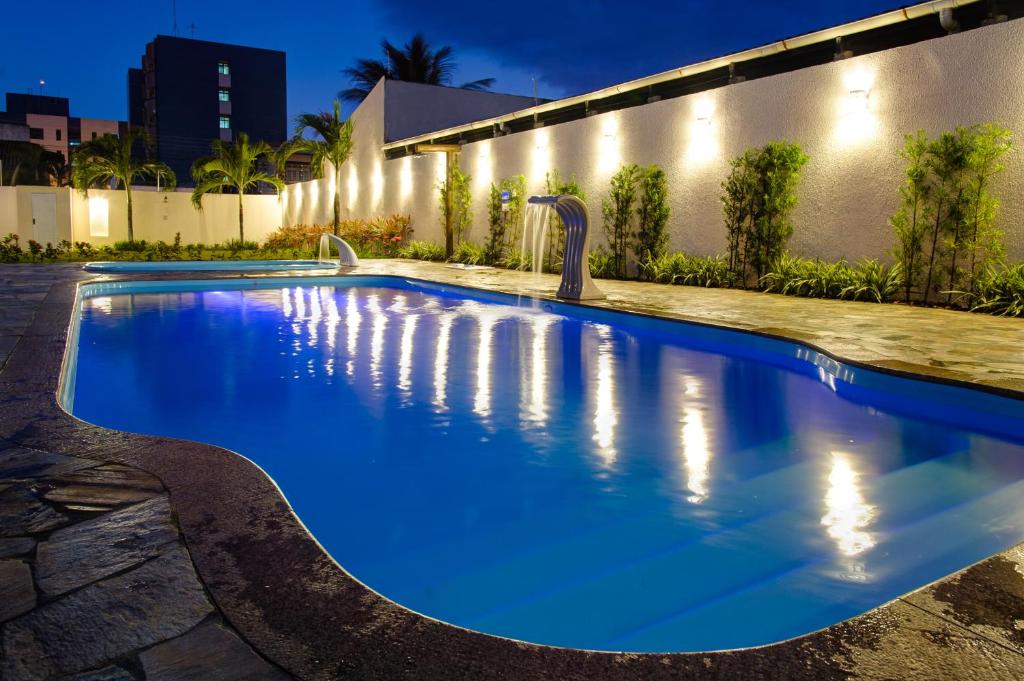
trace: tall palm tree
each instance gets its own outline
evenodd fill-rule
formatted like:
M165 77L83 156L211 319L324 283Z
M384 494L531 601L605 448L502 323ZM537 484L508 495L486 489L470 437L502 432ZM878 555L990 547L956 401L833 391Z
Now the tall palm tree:
M278 153L277 160L281 166L293 153L309 153L311 157L310 165L315 177L320 178L324 176L325 162L329 162L332 166L334 179L333 224L334 233L339 236L341 216L341 167L349 157L352 149L354 127L351 119L343 120L341 116L341 104L336 99L333 104L333 112L308 113L300 114L296 119L296 126L293 139ZM303 136L306 131L314 133L317 137L312 139Z
M357 59L354 66L341 71L352 81L352 87L338 93L343 100L358 102L365 98L381 78L434 85L449 85L456 67L452 46L443 46L434 50L421 33L417 33L403 48L396 47L387 40L382 41L383 59ZM461 84L459 88L477 91L489 89L494 84L495 78L486 78Z
M135 180L161 177L163 190L172 190L176 184L176 175L165 163L140 158L133 154L133 149L141 142L148 147L148 137L142 129L133 127L120 137L109 133L95 139L83 142L73 154L72 163L72 177L75 186L86 196L90 187L120 186L125 189L127 206L128 241L134 241L132 184Z
M226 189L234 189L238 194L239 240L244 242L244 228L243 197L247 190L251 191L261 183L269 184L279 191L284 187L283 181L275 175L267 173L259 169L259 161L261 157L274 155L272 147L264 141L250 143L248 135L240 131L234 143L214 140L212 144L213 155L196 159L191 170L196 185L191 196L193 204L197 209L202 210L202 197L208 193L222 193Z

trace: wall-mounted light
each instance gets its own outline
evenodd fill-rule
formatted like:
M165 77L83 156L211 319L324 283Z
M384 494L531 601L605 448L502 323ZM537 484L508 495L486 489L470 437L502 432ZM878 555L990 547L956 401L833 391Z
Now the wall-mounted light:
M539 128L534 131L534 146L532 155L531 172L530 174L531 178L538 181L543 180L546 174L550 169L551 162L549 148L549 131L544 128Z
M94 196L88 198L89 230L90 237L105 237L109 236L109 203L107 198Z
M870 90L866 89L851 89L848 94L848 100L851 110L864 111L868 109L868 102L870 94Z
M844 93L837 105L838 117L836 128L836 140L844 146L859 145L876 136L878 128L878 120L874 110L877 104L873 98L874 80L874 73L861 67L846 72L843 77Z
M351 210L355 208L359 186L358 176L355 165L353 163L350 167L348 181L348 208Z
M694 99L691 111L692 118L686 123L688 134L686 145L685 161L690 166L705 164L719 155L719 146L718 135L714 124L715 102L711 95L701 95Z
M714 111L714 106L711 99L706 97L696 101L694 105L694 114L696 122L701 126L707 128L711 127Z
M607 173L614 172L621 165L621 152L618 137L619 122L617 116L613 114L604 114L602 117L598 147L598 170Z

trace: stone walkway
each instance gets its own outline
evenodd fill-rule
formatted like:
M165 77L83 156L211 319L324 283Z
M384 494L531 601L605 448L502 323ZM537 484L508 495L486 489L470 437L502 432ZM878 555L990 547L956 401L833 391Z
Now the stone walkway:
M157 478L132 467L27 448L0 439L0 680L9 681L56 679L82 681L291 679L256 653L225 621L197 576L177 524L165 488ZM19 342L33 342L25 334L50 286L61 278L78 279L79 267L9 267L0 270L0 367Z
M750 650L670 655L593 653L529 645L473 633L418 616L367 590L331 561L292 513L271 480L241 457L207 445L115 433L79 422L57 410L54 395L71 302L71 282L89 278L76 266L0 265L0 681L19 679L114 681L150 679L548 679L552 680L725 678L732 679L1024 679L1024 546L1014 548L852 620L794 640ZM1024 321L906 307L805 300L747 293L600 281L610 296L603 306L705 321L806 340L828 352L865 364L973 382L1008 392L1024 386ZM368 261L359 273L377 272L550 297L556 279L495 270L468 272L426 263Z

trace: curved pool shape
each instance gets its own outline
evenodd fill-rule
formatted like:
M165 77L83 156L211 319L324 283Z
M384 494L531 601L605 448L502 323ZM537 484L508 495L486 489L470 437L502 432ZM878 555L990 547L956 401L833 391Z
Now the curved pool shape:
M63 401L81 419L116 429L205 441L240 452L267 470L315 537L350 573L373 589L417 612L483 632L550 645L625 651L698 651L768 644L839 622L1024 540L1024 402L976 390L906 379L841 364L800 344L717 328L385 277L98 284L86 286Z
M334 270L338 268L338 264L307 260L219 260L215 261L113 261L89 262L82 266L84 270L92 272L134 272L169 272L212 271L246 272L253 271L281 271Z

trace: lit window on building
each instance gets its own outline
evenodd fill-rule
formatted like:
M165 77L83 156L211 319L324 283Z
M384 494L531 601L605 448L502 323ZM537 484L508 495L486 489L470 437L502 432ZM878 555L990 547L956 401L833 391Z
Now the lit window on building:
M231 102L230 95L230 90L222 88L218 92L219 101L224 102Z
M230 68L227 62L222 61L218 63L218 73L221 75L230 75Z
M230 129L231 125L231 121L230 116L219 116L219 125L220 129Z

